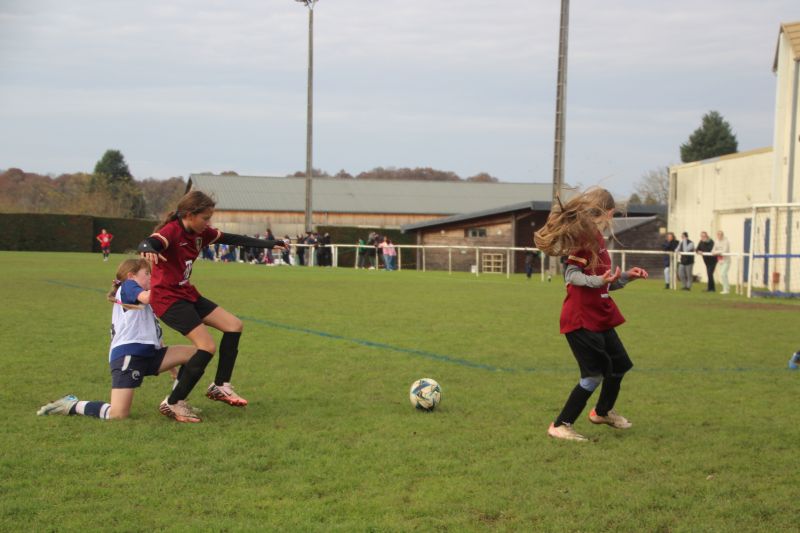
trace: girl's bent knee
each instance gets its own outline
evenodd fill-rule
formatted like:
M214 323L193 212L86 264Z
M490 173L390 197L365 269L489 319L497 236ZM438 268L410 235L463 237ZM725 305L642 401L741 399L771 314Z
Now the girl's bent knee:
M121 420L129 418L129 410L115 410L113 406L109 409L108 418L110 420Z

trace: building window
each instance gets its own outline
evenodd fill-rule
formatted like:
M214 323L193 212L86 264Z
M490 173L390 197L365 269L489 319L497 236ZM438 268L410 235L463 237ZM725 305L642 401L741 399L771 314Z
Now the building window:
M465 230L465 237L470 238L486 237L487 233L486 228L470 228Z

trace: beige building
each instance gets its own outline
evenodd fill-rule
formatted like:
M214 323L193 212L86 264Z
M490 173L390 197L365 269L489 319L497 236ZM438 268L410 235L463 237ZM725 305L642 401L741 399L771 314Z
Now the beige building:
M763 231L753 220L753 206L760 204L794 203L800 201L799 162L800 146L800 22L781 24L772 68L777 77L774 122L774 142L773 146L687 164L672 166L669 172L669 202L668 221L669 229L677 234L686 230L693 241L698 242L700 231L706 231L714 238L717 230L723 231L729 239L732 252L743 253L750 251L751 239L761 239L753 249L767 249L775 253L799 253L800 249L790 250L788 243L793 237L787 238L794 229L791 221L772 219L772 231ZM754 283L767 283L766 277L772 278L774 271L785 280L788 266L776 261L768 268L754 268ZM744 280L749 273L748 261L734 261L730 273L731 281ZM795 268L793 287L785 287L793 291L800 289L800 269ZM694 267L695 274L705 279L705 269L699 260Z

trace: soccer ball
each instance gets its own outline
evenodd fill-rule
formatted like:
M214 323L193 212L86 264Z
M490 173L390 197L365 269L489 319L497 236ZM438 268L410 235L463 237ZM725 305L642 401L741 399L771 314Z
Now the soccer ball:
M435 380L428 378L424 378L416 381L412 384L409 395L412 405L418 409L426 411L431 411L441 402L441 389L439 384Z

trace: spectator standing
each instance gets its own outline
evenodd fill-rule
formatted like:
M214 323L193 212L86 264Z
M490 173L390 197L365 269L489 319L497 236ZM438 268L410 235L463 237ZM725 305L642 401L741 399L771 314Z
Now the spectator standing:
M270 265L274 263L274 257L271 249L267 248L264 252L265 256L265 263ZM276 240L273 234L268 227L265 234L264 239L272 241Z
M296 254L297 258L297 263L301 266L305 266L305 259L306 247L301 245L306 245L306 236L301 234L296 236L296 241L298 245Z
M396 269L395 263L396 253L396 249L391 240L388 236L384 236L383 242L378 245L382 249L385 270L390 271Z
M679 260L678 273L678 277L682 284L682 290L690 291L693 280L693 273L694 255L690 255L696 250L694 244L689 238L687 232L683 232L681 241L676 248L676 252L688 255L680 255Z
M715 255L711 255L712 251L714 248L714 241L709 236L707 232L703 231L701 233L700 241L697 245L696 250L698 254L702 254L703 261L704 261L707 273L707 292L715 292L714 272L717 264L717 259Z
M369 256L371 264L372 269L378 269L378 247L382 239L376 232L370 232L367 243L369 246Z
M664 256L664 271L665 289L669 289L671 284L671 276L670 265L675 251L678 245L678 243L673 232L668 232L666 235L666 240L662 243L661 248L663 251L667 252Z
M320 266L325 266L329 267L332 266L332 257L331 238L330 234L326 232L320 239Z
M314 233L309 233L306 239L308 258L307 266L319 266L318 241L318 234Z
M721 294L725 295L729 293L729 281L728 276L731 262L730 251L730 243L721 230L716 232L717 239L713 248L712 253L716 254L717 261L720 263L720 268L719 275L722 286Z
M529 281L531 279L533 271L533 267L535 255L532 250L526 250L524 260L525 269L526 277Z
M368 258L369 250L365 240L363 238L359 238L357 251L358 257L356 269L357 268L363 269L366 268Z

